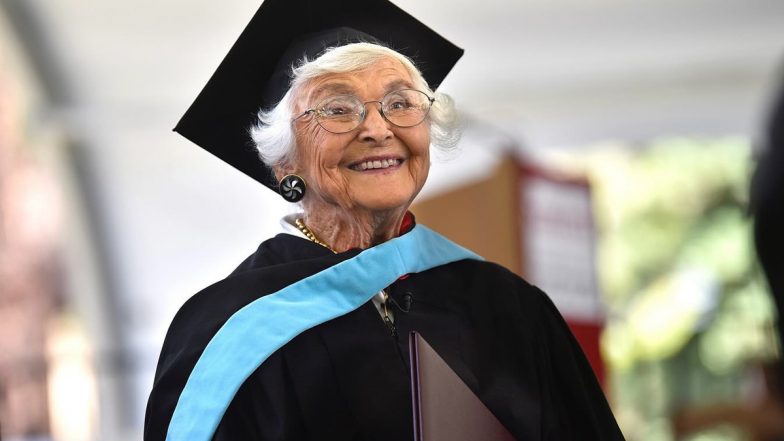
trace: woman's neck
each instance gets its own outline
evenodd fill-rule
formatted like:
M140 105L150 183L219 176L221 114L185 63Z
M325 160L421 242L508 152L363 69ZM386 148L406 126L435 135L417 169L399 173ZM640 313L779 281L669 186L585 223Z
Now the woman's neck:
M303 222L321 241L326 243L334 252L342 252L352 248L360 248L365 249L384 242L398 236L407 208L380 212L360 211L349 211L338 208L332 208L325 210L306 210Z

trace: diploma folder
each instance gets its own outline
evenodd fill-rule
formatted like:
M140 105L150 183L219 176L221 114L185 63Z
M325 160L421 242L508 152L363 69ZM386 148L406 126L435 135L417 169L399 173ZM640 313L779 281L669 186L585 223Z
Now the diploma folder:
M409 338L415 441L516 441L514 437L425 340L417 332L411 332Z

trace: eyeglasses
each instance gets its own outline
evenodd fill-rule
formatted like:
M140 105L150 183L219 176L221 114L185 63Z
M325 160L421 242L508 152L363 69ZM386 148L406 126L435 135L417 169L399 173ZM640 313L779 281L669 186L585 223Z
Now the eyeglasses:
M350 132L359 126L364 120L367 114L367 103L380 103L380 113L387 122L399 127L413 127L424 121L435 99L418 90L412 89L402 89L388 93L379 101L371 101L363 102L357 97L353 95L338 95L329 97L320 102L314 107L305 111L291 120L295 121L309 114L313 114L318 124L326 131L337 134Z

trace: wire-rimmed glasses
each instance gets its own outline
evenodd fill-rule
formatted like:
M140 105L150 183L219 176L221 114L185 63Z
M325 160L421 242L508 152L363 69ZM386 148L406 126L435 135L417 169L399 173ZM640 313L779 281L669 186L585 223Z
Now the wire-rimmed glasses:
M337 95L329 97L319 102L316 106L301 113L292 120L292 122L309 114L313 114L318 124L326 131L337 134L350 132L359 126L364 120L367 114L367 103L379 103L381 114L387 122L399 127L412 127L418 125L426 118L435 99L421 91L413 89L400 89L386 94L380 101L370 101L364 102L354 95Z

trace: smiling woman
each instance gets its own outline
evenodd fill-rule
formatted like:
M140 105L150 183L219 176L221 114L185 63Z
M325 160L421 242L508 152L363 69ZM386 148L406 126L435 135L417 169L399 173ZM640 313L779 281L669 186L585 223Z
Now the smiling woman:
M275 165L273 169L278 179L293 173L303 177L310 188L302 201L305 224L336 251L345 251L351 248L367 248L397 236L408 208L425 183L430 165L429 152L430 141L428 124L421 124L426 113L411 127L400 127L390 122L384 109L384 101L390 95L402 95L401 91L386 92L402 84L412 84L411 75L399 61L387 56L359 71L328 74L305 83L294 95L303 97L295 100L294 115L310 102L334 99L324 96L338 85L341 90L352 93L351 99L363 104L360 111L350 111L354 117L348 118L351 128L343 133L328 132L324 126L323 105L319 104L316 112L308 113L294 122L296 145L294 159ZM375 45L363 44L370 53L388 50ZM369 104L372 110L364 111ZM347 120L345 113L341 119Z
M228 277L192 297L178 313L165 340L147 410L145 440L405 440L414 437L407 334L417 330L518 440L615 440L623 438L588 364L570 332L546 295L510 272L481 258L422 226L417 226L408 209L428 178L431 144L449 149L457 141L455 110L447 95L433 92L463 52L386 0L330 2L267 0L176 130L291 201L299 203L300 212L282 219L281 234L265 242ZM429 69L421 73L409 55ZM272 40L285 42L282 48L269 47ZM248 153L251 137L257 152ZM247 120L261 108L256 121Z

